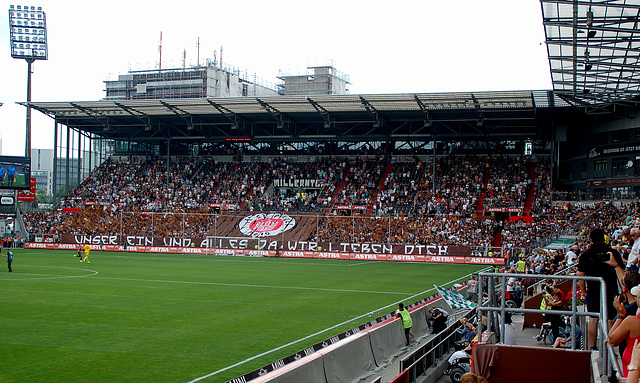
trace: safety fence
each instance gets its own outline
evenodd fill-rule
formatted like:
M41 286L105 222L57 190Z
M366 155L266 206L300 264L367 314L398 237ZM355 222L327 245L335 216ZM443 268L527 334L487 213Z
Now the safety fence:
M611 345L605 341L608 337L608 321L602 318L608 318L607 305L600 305L600 312L594 312L584 311L578 304L578 281L594 281L600 283L600 302L606 302L606 291L604 279L597 277L562 275L551 275L527 274L526 277L541 280L567 281L571 283L571 293L570 310L554 310L552 314L570 316L572 332L574 327L581 323L580 319L593 318L598 318L597 337L597 349L599 350L600 374L606 377L614 377L623 371ZM487 316L487 328L494 332L497 338L504 344L505 330L505 319L507 313L525 315L525 323L527 315L549 313L545 310L528 308L508 307L506 296L506 281L513 277L523 277L519 274L497 273L480 272L478 276L478 317ZM579 348L575 336L572 335L570 345L573 350ZM482 334L483 328L482 321L478 321L478 332ZM583 347L587 348L588 336L583 342ZM588 335L587 331L581 332ZM583 321L580 327L584 327Z

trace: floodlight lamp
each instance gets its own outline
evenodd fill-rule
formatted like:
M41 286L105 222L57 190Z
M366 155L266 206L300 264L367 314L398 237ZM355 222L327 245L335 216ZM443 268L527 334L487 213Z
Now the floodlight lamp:
M591 70L593 66L591 65L593 64L587 63L585 65L585 71Z
M190 131L193 130L193 126L192 124L188 124L186 128L189 132Z
M284 126L283 122L278 122L276 127L279 129L282 129Z
M238 129L238 125L237 123L233 123L231 126L231 129Z
M325 130L327 128L330 128L331 127L331 123L329 121L325 121L323 127L324 125Z
M427 120L425 120L424 123L424 127L426 128L431 127L431 121Z
M588 33L588 37L591 38L595 37L597 32L595 31L597 30L589 30Z

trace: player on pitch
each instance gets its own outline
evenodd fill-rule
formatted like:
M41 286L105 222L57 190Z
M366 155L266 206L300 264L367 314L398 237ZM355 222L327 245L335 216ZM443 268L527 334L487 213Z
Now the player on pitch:
M92 247L88 244L87 243L84 247L84 258L79 261L82 262L86 261L86 263L90 263L89 259L89 255L91 248Z

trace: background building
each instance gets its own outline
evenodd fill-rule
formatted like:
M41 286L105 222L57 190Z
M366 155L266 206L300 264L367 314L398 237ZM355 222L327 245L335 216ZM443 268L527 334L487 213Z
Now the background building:
M299 75L284 75L277 77L284 82L278 85L278 92L282 95L343 95L348 93L347 87L350 83L349 76L337 70L332 65L325 66L307 67L307 74Z
M53 188L52 189L53 181L52 177L54 164L54 156L53 149L35 149L31 148L31 177L36 179L36 190L45 189L47 195L52 194Z
M298 75L283 75L277 78L283 82L279 84L272 83L259 79L256 75L250 76L233 67L221 67L214 61L207 61L207 65L190 68L134 71L118 76L118 80L105 80L106 90L105 100L168 99L193 99L239 97L268 97L280 95L339 95L348 93L349 76L337 70L331 65L325 66L309 67L306 74Z
M235 97L261 97L277 95L275 83L270 84L259 79L254 75L251 80L246 73L242 74L239 70L228 67L220 67L214 62L208 61L206 66L180 69L172 69L137 71L132 71L126 74L118 76L118 80L112 81L106 80L106 95L105 100L166 99L173 99Z

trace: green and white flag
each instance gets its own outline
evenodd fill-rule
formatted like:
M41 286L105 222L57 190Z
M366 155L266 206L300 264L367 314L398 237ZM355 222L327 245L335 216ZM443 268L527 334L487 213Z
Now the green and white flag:
M434 286L438 292L443 298L446 302L453 310L460 309L469 309L474 308L476 304L468 300L461 294L455 289L451 290L447 290L441 287L434 284Z

